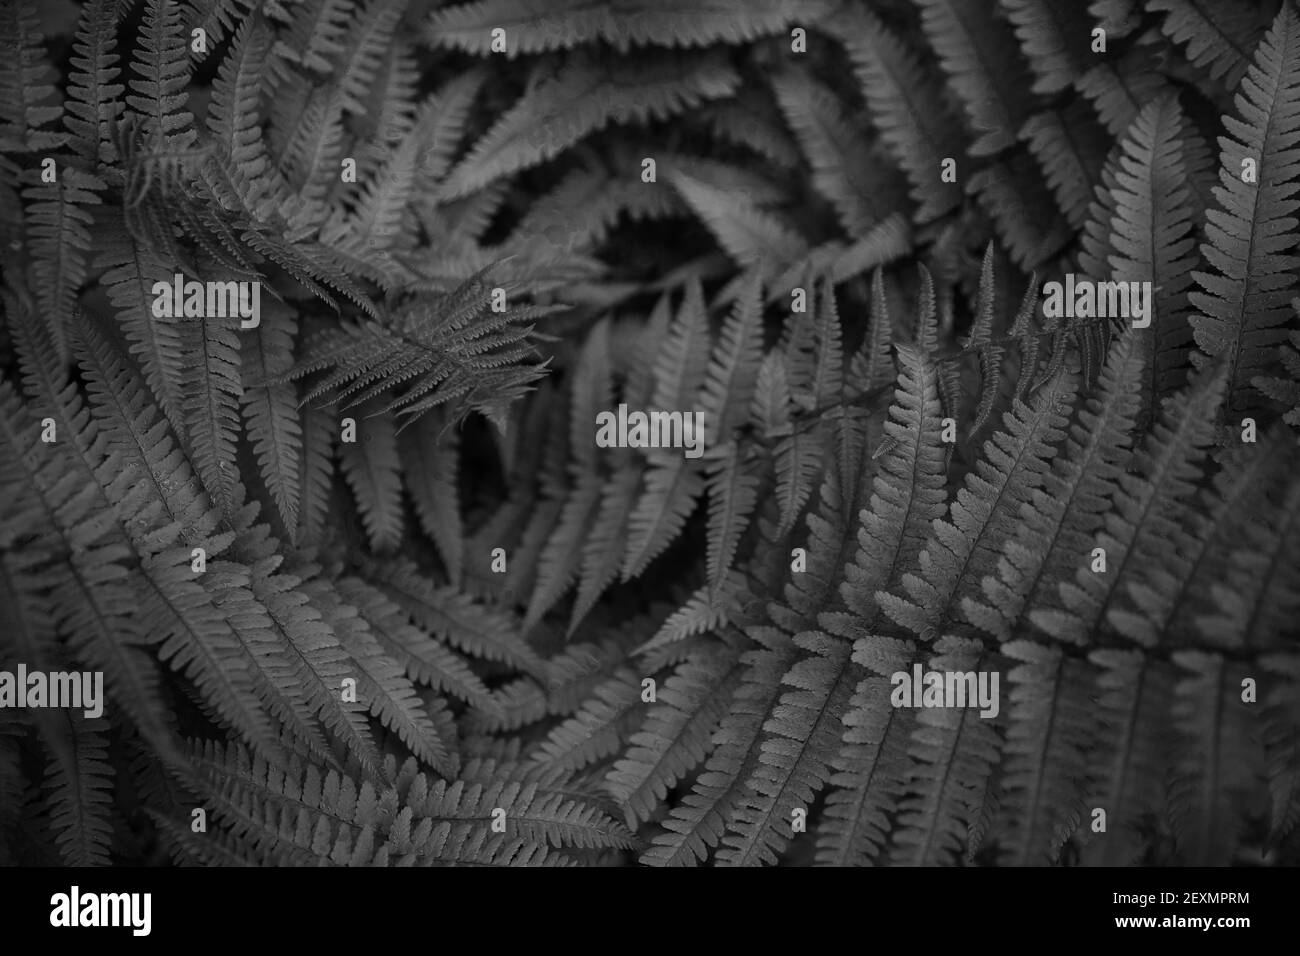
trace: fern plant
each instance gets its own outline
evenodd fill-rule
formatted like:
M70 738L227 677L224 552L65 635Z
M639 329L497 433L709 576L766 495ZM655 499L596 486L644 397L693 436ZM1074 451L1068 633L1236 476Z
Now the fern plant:
M0 861L21 864L340 865L1279 864L1300 860L1300 481L1296 480L1300 395L1300 12L1294 0L1077 4L1046 0L600 4L527 0L91 0L72 13L22 0L0 10L0 421L0 672L102 674L103 708L20 706L0 694ZM1147 322L1049 309L1044 284L1066 277L1149 286ZM598 422L616 410L702 421L694 454L665 442L598 443ZM978 675L995 694L980 706L910 706L896 694L917 673ZM175 283L200 283L195 309L162 307Z

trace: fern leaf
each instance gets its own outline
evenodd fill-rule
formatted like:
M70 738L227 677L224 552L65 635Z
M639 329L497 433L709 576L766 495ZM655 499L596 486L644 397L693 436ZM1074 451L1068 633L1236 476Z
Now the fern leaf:
M141 364L144 377L152 394L169 422L179 431L183 418L182 402L185 391L183 380L184 354L181 339L182 325L175 320L157 319L152 316L153 287L156 282L170 280L171 271L164 258L152 250L137 243L124 232L115 232L105 243L94 267L103 270L100 279L124 329L131 353Z
M884 612L927 642L937 636L964 598L977 595L982 577L994 571L1004 541L1013 535L1021 520L1021 509L1044 482L1058 441L1065 436L1066 414L1077 386L1072 377L1061 372L1035 393L1030 406L1017 401L1003 419L1004 429L985 443L985 453L975 464L951 504L948 519L936 521L928 543L918 559L919 574L909 572L901 578L911 600L906 601L888 593L877 595Z
M1102 61L1091 68L1075 82L1076 87L1091 104L1101 122L1112 137L1120 137L1136 118L1141 107L1177 92L1161 72L1153 67L1148 54L1141 46L1132 46L1118 59Z
M641 476L639 472L625 463L621 468L617 468L603 490L593 526L584 545L578 591L568 630L570 636L595 605L601 594L618 576L620 563L629 545L629 522L637 502Z
M963 708L922 709L918 714L909 749L913 760L906 779L906 794L899 802L899 828L893 833L891 861L901 865L931 865L952 861L966 846L968 833L977 822L984 803L984 795L1000 757L1002 741L991 722L970 706ZM979 672L988 666L978 643L945 636L936 645L928 666L930 671Z
M329 73L333 68L332 58L343 52L348 23L349 0L307 0L298 6L275 46L276 54L315 73Z
M1220 186L1213 191L1220 209L1207 211L1206 239L1201 252L1215 271L1193 273L1202 290L1188 297L1198 313L1191 316L1197 346L1208 356L1225 356L1228 366L1227 408L1234 411L1253 404L1251 381L1287 333L1280 327L1291 318L1289 301L1297 292L1300 258L1290 253L1300 240L1294 214L1300 207L1295 179L1300 170L1300 16L1287 0L1260 46L1235 99L1239 117L1223 118L1230 135L1220 139ZM1257 165L1255 182L1243 182L1247 160Z
M993 220L998 236L1018 267L1027 272L1036 268L1060 250L1070 239L1068 223L1058 212L1055 200L1036 163L1022 154L1012 154L1007 158L976 172L967 182L968 191L975 194L980 204Z
M1003 650L1020 664L1010 669L1010 709L1004 755L1002 815L998 825L1000 857L1012 865L1028 865L1056 860L1061 847L1077 825L1087 784L1087 752L1091 744L1091 701L1086 692L1090 675L1078 661L1064 655L1059 648L1049 648L1026 641L1004 643Z
M407 674L413 679L432 686L439 691L463 699L472 705L495 715L497 711L487 688L466 659L410 623L409 617L397 605L376 589L358 578L342 578L335 582L335 587L344 599L355 606L388 656L404 665Z
M465 652L492 661L499 661L539 677L545 674L545 667L534 651L523 642L515 622L503 613L484 606L451 588L435 588L422 579L411 564L399 563L373 567L367 575L373 585L406 611L420 627Z
M363 7L359 8L344 33L343 50L336 65L344 111L365 115L366 107L364 97L374 83L387 57L389 48L406 5L406 0L372 0Z
M1038 609L1041 596L1054 591L1054 584L1074 572L1087 555L1093 535L1101 526L1118 484L1120 470L1130 455L1130 435L1138 409L1138 393L1143 367L1132 331L1117 339L1101 372L1096 396L1088 399L1079 413L1083 427L1073 426L1042 487L1033 493L1023 526L1003 544L997 574L984 577L982 601L967 597L962 600L963 613L973 624L1004 641L1012 637L1026 607Z
M261 320L256 330L240 338L240 371L243 378L241 400L247 434L258 462L260 473L285 528L292 531L297 528L299 503L301 496L302 430L296 406L296 397L292 386L257 384L273 380L291 366L292 342L298 328L294 312L269 301L261 309Z
M905 179L896 172L892 164L863 162L860 158L870 154L870 143L844 114L835 95L805 71L791 70L776 74L772 81L778 103L787 121L795 133L812 169L812 185L832 204L844 232L855 237L865 234L873 224L897 212L906 211Z
M912 563L924 544L926 529L943 511L945 457L939 435L938 377L928 357L911 346L899 346L899 381L885 430L890 449L881 460L868 507L861 512L857 554L846 566L840 592L846 612L822 612L817 621L834 636L817 637L810 648L834 663L836 649L852 640L852 661L841 659L827 705L841 707L840 747L830 760L832 791L827 800L827 818L819 839L819 859L825 862L869 861L880 849L883 815L893 812L903 769L902 742L906 740L908 716L889 706L883 682L865 671L890 672L905 660L907 650L875 633L881 616L878 595L896 583L903 567Z
M1181 677L1174 689L1173 716L1178 733L1174 775L1169 794L1171 816L1182 859L1191 865L1203 865L1206 860L1223 859L1229 844L1235 839L1234 825L1242 784L1262 769L1263 757L1258 740L1245 731L1246 718L1241 706L1241 668L1219 654L1180 649L1172 655Z
M780 677L796 659L798 650L788 636L771 627L759 632L749 631L760 645L741 656L746 670L731 706L715 734L715 747L689 793L673 808L640 861L657 866L691 865L707 857L723 837L727 823L747 794L746 784L759 759L757 743L764 719L780 697Z
M1070 85L1083 71L1088 42L1091 38L1091 26L1085 6L1070 0L999 0L1014 27L1022 49L1029 61L1035 78L1032 88L1035 93L1046 94L1058 92Z
M1264 742L1272 800L1269 842L1275 844L1289 836L1300 821L1300 727L1295 708L1297 677L1300 673L1295 657L1282 654L1264 659L1264 664L1275 677L1274 691L1265 698L1267 708Z
M256 16L245 22L235 35L231 54L225 58L213 84L207 124L221 153L227 160L246 204L253 206L271 171L270 160L261 136L259 109L262 75L265 70L271 42L270 32L261 18Z
M1106 515L1093 543L1105 551L1106 573L1096 573L1082 555L1074 584L1062 582L1059 589L1067 612L1033 611L1030 620L1059 639L1086 645L1094 640L1094 631L1112 602L1116 585L1131 561L1138 565L1158 560L1179 525L1180 501L1189 496L1201 474L1200 462L1213 436L1213 409L1219 402L1223 385L1223 375L1204 373L1179 403L1170 403L1164 417L1154 428L1145 447L1133 457L1142 477L1121 473L1112 508Z
M1064 110L1043 112L1035 115L1021 128L1020 133L1042 168L1044 177L1071 226L1076 229L1082 226L1088 210L1092 185L1098 177L1104 156L1098 147L1106 140L1087 114L1087 109L1076 101Z
M606 778L606 786L623 806L630 820L646 820L672 787L704 759L712 748L711 735L729 705L731 695L739 684L742 671L739 652L725 647L701 652L685 661L664 684L640 729L631 736L625 758L619 759Z
M248 606L252 596L238 586L242 573L201 576L201 585L191 570L192 546L201 544L209 555L218 555L226 541L209 537L217 519L188 464L156 418L142 381L123 367L111 348L89 329L79 329L73 344L89 384L92 412L125 461L115 461L99 480L108 498L120 509L136 549L145 580L139 589L140 620L163 659L190 675L217 713L264 754L279 755L268 715L258 696L257 688L270 695L275 691L253 667L250 645L265 645L264 612ZM287 701L278 717L291 719ZM217 596L226 598L225 608L216 602ZM183 534L185 541L178 547L172 546Z
M742 268L762 263L766 274L800 259L808 249L804 240L773 215L757 208L730 192L716 189L698 181L677 169L668 174L671 183L681 194L690 208L698 215L716 236L719 242Z
M111 836L109 813L112 801L113 768L109 761L107 732L91 724L79 713L72 711L65 714L52 715L41 724L58 730L59 738L44 737L51 745L52 755L46 771L46 787L50 795L51 825L57 833L56 841L63 859L71 866L106 866L111 863L108 852Z
M62 142L59 134L40 129L58 119L62 113L61 107L45 101L54 99L55 93L51 67L44 55L35 4L26 0L5 5L0 23L0 50L3 54L3 66L0 70L0 129L0 142L4 143L6 151L34 151L55 148Z
M750 3L702 4L695 0L671 0L665 5L648 5L642 0L621 0L601 7L584 0L482 0L436 11L428 30L434 42L480 55L493 52L491 32L494 28L504 29L507 56L571 48L600 38L626 53L629 45L704 46L720 41L733 46L781 31L798 17L805 23L822 13L822 3L796 3L791 0L760 0Z
M578 58L568 63L555 78L541 80L505 113L442 183L443 199L459 198L491 183L497 178L541 163L611 122L623 123L662 119L703 102L732 95L738 86L739 76L715 55L680 54L666 59L635 56L606 67Z
M830 23L846 45L869 108L872 120L912 185L911 195L918 205L914 218L919 223L926 223L950 211L962 201L959 186L935 181L942 159L961 156L965 149L956 132L960 127L945 106L941 93L907 48L869 11L855 10Z
M185 377L193 383L184 397L182 406L194 469L212 498L227 515L232 515L241 501L235 489L237 478L234 466L236 441L239 428L239 405L241 397L239 333L229 321L209 318L200 322L186 323L182 327L182 344L186 354Z
M357 441L342 443L340 453L341 470L354 495L372 550L381 552L394 549L401 541L404 529L402 490L396 428L392 416L386 413L372 414L364 418L364 405L357 413Z
M1020 58L1015 37L1006 23L995 16L993 0L972 3L967 0L920 0L922 29L938 56L950 88L961 100L976 138L969 148L971 156L991 155L1015 144L1014 136L1026 117L1029 106L1028 90L1029 78Z
M126 87L116 80L120 78L119 55L115 52L117 20L113 0L91 0L83 8L73 48L63 123L71 135L71 146L78 155L101 166L115 160L115 154L110 130L123 109L121 99Z
M1090 755L1088 777L1093 782L1089 800L1107 808L1107 838L1088 845L1089 858L1103 865L1128 865L1136 863L1144 843L1139 828L1145 814L1156 812L1163 806L1165 777L1169 769L1172 735L1169 717L1171 702L1169 665L1135 650L1107 648L1091 651L1089 661L1098 667L1097 688L1100 707L1106 718L1098 743Z
M1159 408L1160 400L1185 382L1186 356L1191 340L1186 291L1190 285L1190 272L1197 264L1181 134L1183 120L1175 99L1167 98L1146 106L1123 141L1124 151L1113 192L1116 209L1112 223L1115 254L1111 259L1114 278L1121 281L1148 281L1152 283L1151 330L1144 332L1142 344L1149 373L1143 395L1143 406L1150 414Z
M174 0L149 0L144 16L141 40L131 64L135 77L127 81L126 105L143 117L145 133L152 138L152 149L173 154L191 148L198 136L193 127L193 115L185 109L188 99L187 86L189 65L180 7Z
M70 166L64 168L57 184L28 187L23 196L32 202L28 220L32 255L35 259L32 270L39 306L46 319L56 348L61 355L67 356L66 327L71 321L81 287L87 278L87 259L91 243L90 226L93 218L86 206L102 203L99 193L106 185L97 177Z
M453 584L458 584L462 579L466 543L460 515L458 479L459 463L459 438L456 430L447 427L441 416L434 414L422 418L400 436L398 440L404 483L411 496L421 527L433 541Z
M1250 62L1252 49L1258 38L1256 10L1241 0L1232 0L1217 7L1212 16L1195 0L1151 0L1151 12L1162 12L1166 14L1161 24L1161 31L1176 43L1185 44L1187 57L1193 63L1207 68L1212 78L1221 79L1228 89L1235 88Z
M349 658L354 676L357 702L365 706L397 735L418 758L444 774L452 769L447 742L442 737L399 662L387 655L356 608L349 605L321 579L307 583L304 588L338 637Z

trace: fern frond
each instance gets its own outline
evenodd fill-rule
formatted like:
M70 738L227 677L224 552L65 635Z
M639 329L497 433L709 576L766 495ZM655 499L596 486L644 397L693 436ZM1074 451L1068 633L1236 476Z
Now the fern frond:
M800 153L795 142L781 124L780 113L764 94L755 90L741 91L734 99L715 102L701 108L700 118L716 139L745 147L778 168L789 170L798 166Z
M224 60L213 84L207 124L218 149L225 158L246 204L254 207L262 190L268 188L271 162L261 135L259 108L262 75L265 71L271 43L271 33L260 15L244 21L234 38L231 52Z
M1019 663L1009 670L1010 702L1001 785L1003 796L1000 817L995 827L1000 858L1015 866L1055 861L1063 844L1077 827L1087 786L1087 753L1091 746L1094 722L1088 719L1094 705L1088 693L1090 678L1089 668L1055 647L1047 647L1028 641L1012 641L1002 645L1004 652Z
M1076 101L1064 110L1047 111L1036 114L1021 128L1020 133L1042 168L1044 177L1072 228L1077 229L1081 227L1088 210L1092 185L1097 179L1104 156L1105 137L1087 114L1087 108Z
M1131 46L1119 59L1104 60L1092 67L1081 77L1075 81L1076 88L1091 104L1101 122L1112 137L1120 137L1132 123L1145 105L1177 93L1173 86L1161 71L1153 67L1148 51L1140 45Z
M714 735L714 749L690 791L670 812L640 861L655 866L691 865L707 857L722 839L728 823L748 794L747 781L758 763L758 740L764 719L780 697L781 677L796 660L798 650L788 636L773 627L748 631L759 645L741 656L745 671L729 710Z
M1230 0L1217 6L1212 15L1194 0L1150 0L1149 9L1167 14L1161 22L1161 31L1177 44L1186 44L1186 54L1191 63L1208 69L1212 78L1220 79L1228 89L1236 88L1252 57L1251 53L1260 35L1256 28L1257 10L1244 0Z
M71 135L70 145L77 154L101 167L115 160L111 129L123 109L121 99L125 89L120 80L119 55L114 50L117 26L116 4L111 0L91 0L83 8L74 44L65 105L64 124Z
M391 43L406 5L406 0L371 0L356 10L356 14L343 33L343 49L336 64L342 106L345 111L365 115L366 109L364 98L374 83L387 57Z
M459 467L459 441L457 429L446 427L449 423L436 413L423 417L402 434L398 440L404 484L412 499L421 528L432 539L452 583L457 585L462 579L466 544L460 515L458 479Z
M348 27L349 0L305 0L296 6L294 13L287 22L287 29L281 32L274 49L277 55L309 71L326 74L333 70L333 58L343 52L345 35Z
M1300 173L1300 15L1287 0L1259 47L1236 96L1237 117L1223 117L1230 136L1220 138L1220 186L1213 191L1220 209L1207 211L1206 241L1200 250L1214 271L1193 273L1202 290L1188 296L1196 311L1191 318L1197 345L1208 357L1224 356L1228 366L1227 409L1238 410L1254 404L1251 380L1271 357L1274 347L1287 337L1283 326L1291 317L1289 302L1296 292L1300 258L1292 253L1300 239L1294 214L1300 207L1295 180ZM1247 162L1256 166L1256 180L1246 183Z
M97 479L122 516L147 582L138 592L142 625L163 659L190 675L219 715L264 753L277 754L268 714L258 697L258 688L275 697L275 689L253 665L250 647L267 642L263 613L249 606L251 595L237 585L247 571L196 576L191 569L192 548L200 545L211 558L229 544L230 536L212 537L217 520L195 475L154 414L144 383L122 365L110 346L89 328L77 330L73 345L88 382L92 413L121 458L105 465ZM277 717L291 721L292 705L284 699Z
M41 340L33 320L19 321L14 328L26 385L64 435L64 444L41 442L36 422L31 421L6 384L0 384L0 406L5 410L8 469L0 472L6 491L5 535L0 541L7 549L22 540L22 556L10 567L16 612L30 598L32 615L45 608L75 657L103 673L107 693L130 717L143 738L165 755L174 749L163 708L156 670L141 648L147 638L137 619L127 526L99 486L103 475L115 476L124 465L89 414L52 348ZM29 649L34 660L45 655L35 644ZM22 584L46 591L39 597Z
M580 56L570 60L556 77L539 80L493 127L448 175L441 188L443 200L463 197L501 177L541 163L612 122L624 123L663 119L703 102L732 95L740 82L737 73L714 54L677 54L667 58L635 56L607 66Z
M239 424L239 408L241 397L239 335L236 324L228 320L206 318L199 322L185 322L182 326L182 345L185 355L183 374L190 385L184 398L182 408L193 466L208 493L227 515L232 515L241 502L235 488L237 478L233 467Z
M1179 402L1172 402L1133 461L1141 476L1128 473L1118 475L1118 487L1093 543L1105 554L1105 573L1095 572L1087 555L1081 552L1074 585L1063 580L1059 587L1065 611L1037 610L1030 613L1031 621L1058 639L1083 645L1095 641L1094 630L1102 620L1115 594L1115 585L1132 561L1137 566L1160 559L1179 525L1180 502L1190 495L1201 474L1200 462L1213 439L1214 409L1220 400L1224 381L1221 368L1201 375Z
M149 0L144 16L140 42L131 64L132 77L127 83L126 104L144 119L143 132L149 137L151 151L175 155L193 147L198 133L193 127L193 115L185 108L188 100L187 84L189 71L188 47L184 32L180 5L171 0Z
M323 776L314 768L294 768L282 775L235 747L224 750L209 743L195 746L196 783L213 803L215 813L231 832L279 861L335 865L437 865L442 864L535 865L558 861L552 846L627 846L630 842L623 828L593 807L541 789L537 784L498 783L488 786L438 780L432 783L424 775L414 774L402 790L392 786L379 790L333 772ZM491 829L497 809L505 813L506 833Z
M1203 865L1206 860L1225 858L1227 847L1236 839L1234 820L1238 818L1244 785L1263 769L1263 754L1258 739L1246 730L1249 725L1242 699L1241 666L1216 653L1180 649L1172 655L1181 677L1174 689L1173 718L1177 731L1174 777L1170 785L1170 815L1181 858L1191 865Z
M1221 571L1221 580L1210 586L1213 611L1198 616L1197 627L1208 641L1218 647L1281 648L1280 636L1286 632L1300 596L1300 584L1296 579L1296 550L1300 543L1300 489L1292 485L1287 488L1266 522L1257 522L1247 528L1243 537L1247 544L1234 548Z
M28 222L33 263L32 270L38 303L50 330L56 349L64 357L68 354L66 332L82 286L88 275L87 261L91 243L92 213L85 207L102 203L99 193L106 184L94 175L67 165L56 184L30 186L22 193L31 203Z
M1187 188L1181 134L1184 121L1175 99L1169 97L1146 106L1123 141L1124 154L1115 172L1113 234L1115 254L1110 260L1115 280L1151 282L1150 330L1143 330L1142 344L1149 377L1143 392L1143 409L1154 415L1163 397L1181 386L1186 379L1187 350L1192 341L1185 290L1191 285L1190 273L1199 262L1194 247L1192 212Z
M392 550L400 543L404 531L403 508L396 428L392 415L371 408L367 416L367 406L361 406L356 413L357 440L340 444L340 464L342 473L355 498L371 549L377 553Z
M299 501L301 496L302 430L296 406L296 396L291 386L277 384L263 385L289 369L293 342L298 326L293 311L272 301L261 305L261 320L256 330L240 337L241 402L247 435L257 459L261 476L285 528L291 532L297 527Z
M533 328L527 321L554 311L561 307L519 306L479 319L494 297L493 290L477 276L450 294L415 301L384 320L346 321L336 330L322 334L310 344L306 354L275 382L291 381L321 370L331 371L307 392L304 403L329 395L344 400L342 410L392 392L393 396L381 410L395 412L402 425L446 403L456 410L467 407L496 418L507 403L522 394L545 373L545 365L524 364L535 352L529 341Z
M442 702L436 701L436 707L427 709L406 674L402 664L386 654L380 643L371 632L366 619L323 580L318 578L305 584L303 590L338 637L340 643L350 659L351 675L355 681L356 700L389 727L421 761L442 773L449 773L453 767L448 741L435 723ZM450 720L442 719L443 731L451 732Z
M1021 521L1021 510L1044 483L1064 431L1077 384L1072 375L1058 373L1033 396L1030 406L1017 401L1003 419L1004 429L985 442L984 453L965 478L965 485L951 502L948 520L936 520L930 539L918 559L918 573L909 572L900 579L910 601L887 593L878 596L885 613L923 640L933 640L944 629L965 598L975 596L985 575L993 573L1004 541L1013 536Z
M133 356L139 361L149 389L169 422L178 430L183 420L182 402L185 391L182 372L184 364L180 322L152 317L153 287L156 282L170 280L172 270L161 255L134 241L126 232L115 232L106 241L94 267L105 270L99 280L106 288L109 300L117 311Z
M468 660L411 623L408 615L396 604L375 588L359 578L341 578L333 583L342 598L355 606L388 656L401 663L411 678L431 686L440 692L455 696L484 711L495 713L494 703L482 679L474 672Z
M78 712L68 711L43 717L41 724L50 728L51 733L44 736L52 751L44 783L50 797L50 824L57 834L56 841L63 859L71 866L107 866L111 863L108 852L111 837L110 810L112 803L113 767L109 762L107 730L93 724ZM52 736L57 726L58 739Z
M1300 663L1294 655L1281 654L1265 658L1263 663L1273 677L1271 693L1267 694L1264 701L1267 708L1264 740L1272 802L1270 813L1269 843L1275 845L1290 835L1300 821L1300 721L1296 711L1297 679L1300 675Z
M762 264L765 274L770 276L778 270L799 260L807 251L806 241L774 215L757 208L730 191L716 189L674 169L667 177L693 211L717 237L719 243L742 268Z
M813 173L812 184L832 205L844 232L855 237L865 234L873 224L896 212L906 212L905 180L890 163L866 162L862 159L871 153L870 141L846 117L836 97L806 71L790 70L774 75L772 82L778 104L797 137Z
M1094 393L1079 411L1080 424L1072 426L1061 454L1057 456L1042 488L1034 491L1024 515L1025 522L1012 539L1004 541L996 575L985 576L982 600L963 598L962 607L966 619L1004 642L1015 635L1025 608L1039 608L1042 597L1054 591L1054 583L1070 576L1087 560L1091 539L1104 522L1104 516L1117 489L1119 475L1130 454L1130 439L1138 408L1138 391L1144 366L1132 330L1115 341Z
M1156 812L1164 805L1166 776L1170 768L1172 729L1170 718L1172 677L1169 664L1137 650L1106 648L1092 650L1088 659L1097 669L1096 686L1098 701L1105 719L1096 745L1089 755L1087 776L1091 785L1089 803L1107 809L1107 839L1094 841L1087 848L1088 858L1104 865L1128 865L1136 863L1145 843L1139 828L1146 814Z
M1008 157L978 171L967 180L967 191L973 193L996 227L998 236L1018 267L1027 272L1035 269L1059 251L1070 239L1068 223L1057 210L1056 202L1036 163L1024 154L1012 153Z
M739 651L724 646L706 650L691 656L665 682L640 729L631 736L626 754L606 776L606 786L624 807L629 820L646 820L672 787L705 759L713 745L711 735L725 713L742 674Z
M1071 85L1084 70L1091 33L1091 25L1085 5L1070 0L999 0L1014 27L1016 36L1034 74L1033 92L1043 94L1055 93Z
M554 728L531 756L532 764L549 772L576 771L616 752L641 704L641 680L630 668L620 668L613 676L596 687L592 697L585 701L577 713Z
M1300 427L1300 329L1290 332L1290 343L1281 347L1280 356L1282 363L1289 373L1289 377L1271 376L1256 376L1251 383L1270 399L1283 403L1288 409L1283 416L1284 420L1293 427ZM1296 309L1300 313L1300 305ZM1293 305L1300 303L1299 299Z
M940 90L924 72L910 50L870 12L854 8L851 13L842 13L827 22L846 46L874 123L912 185L911 196L918 205L914 218L919 223L929 222L950 211L961 202L961 188L954 183L944 183L937 178L942 160L962 156L965 147L957 133L960 124L948 112Z
M824 5L778 0L702 5L695 0L673 0L663 5L649 5L640 0L621 0L604 6L582 0L481 0L436 11L428 28L431 41L479 55L492 52L492 29L504 29L507 56L570 48L600 39L626 53L630 45L706 46L719 41L733 46L781 31L792 21L808 22L824 12Z
M372 565L366 575L372 585L406 611L420 627L464 652L491 661L500 661L538 677L546 672L542 661L520 636L517 623L505 614L482 605L453 588L430 586L409 563L401 562L384 565Z
M898 386L885 428L888 450L880 460L869 505L861 512L857 554L844 567L844 580L839 589L846 610L820 613L818 623L835 637L816 635L810 648L834 663L832 652L852 641L852 660L843 659L835 665L838 675L826 705L839 704L835 734L842 739L831 761L833 790L827 799L826 820L819 832L818 853L820 862L865 862L875 857L882 843L884 815L894 812L905 761L902 746L910 729L911 715L890 706L885 682L869 672L889 674L905 661L909 652L903 642L887 639L877 631L882 618L879 595L896 585L903 569L915 559L925 543L926 529L941 515L944 504L945 456L939 434L940 409L936 371L928 356L911 346L900 345Z
M43 39L35 6L30 0L19 0L6 5L0 17L0 53L3 63L0 73L0 140L6 152L47 150L61 145L62 137L53 131L41 129L59 118L63 111L56 103L47 102L56 98L52 70L42 50Z
M918 713L909 748L912 763L905 781L905 794L899 801L899 826L892 835L891 861L900 865L932 865L952 861L967 846L968 836L983 810L985 794L1001 755L1002 741L991 721L969 706L965 708L925 708ZM937 642L927 668L932 672L980 673L989 667L980 643L947 636ZM886 754L876 759L888 763Z
M1016 132L1021 127L1030 107L1028 92L1030 78L1020 57L1015 37L1007 23L995 16L995 0L972 3L967 0L920 0L922 29L939 58L949 87L961 101L976 137L968 149L971 156L991 155L1014 145Z

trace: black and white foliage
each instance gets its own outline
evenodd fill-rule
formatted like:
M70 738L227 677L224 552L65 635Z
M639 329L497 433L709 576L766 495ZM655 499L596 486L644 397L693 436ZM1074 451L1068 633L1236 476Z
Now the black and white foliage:
M1300 859L1300 18L1295 0L480 0L13 0L0 5L0 670L102 672L105 709L0 706L0 860L12 864L1060 864L1293 863ZM999 675L1000 708L896 706L894 675L915 670ZM597 442L599 416L620 409L703 415L702 451ZM1045 287L1071 276L1150 287L1148 322L1051 305ZM233 282L260 289L258 314L211 309L211 289ZM207 287L193 309L154 286Z

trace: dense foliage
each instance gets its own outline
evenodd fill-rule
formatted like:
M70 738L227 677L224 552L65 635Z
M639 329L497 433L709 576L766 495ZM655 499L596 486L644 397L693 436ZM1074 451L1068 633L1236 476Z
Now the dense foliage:
M1295 863L1300 857L1300 321L1300 13L1293 0L609 0L88 0L84 5L27 0L0 4L0 668L102 671L107 701L98 719L73 708L0 708L0 859L7 863L428 864ZM1150 326L1044 310L1041 285L1073 275L1153 284ZM891 675L914 667L1000 674L999 713L891 705ZM597 445L596 416L619 407L704 414L703 452ZM260 282L260 316L160 314L155 283Z

